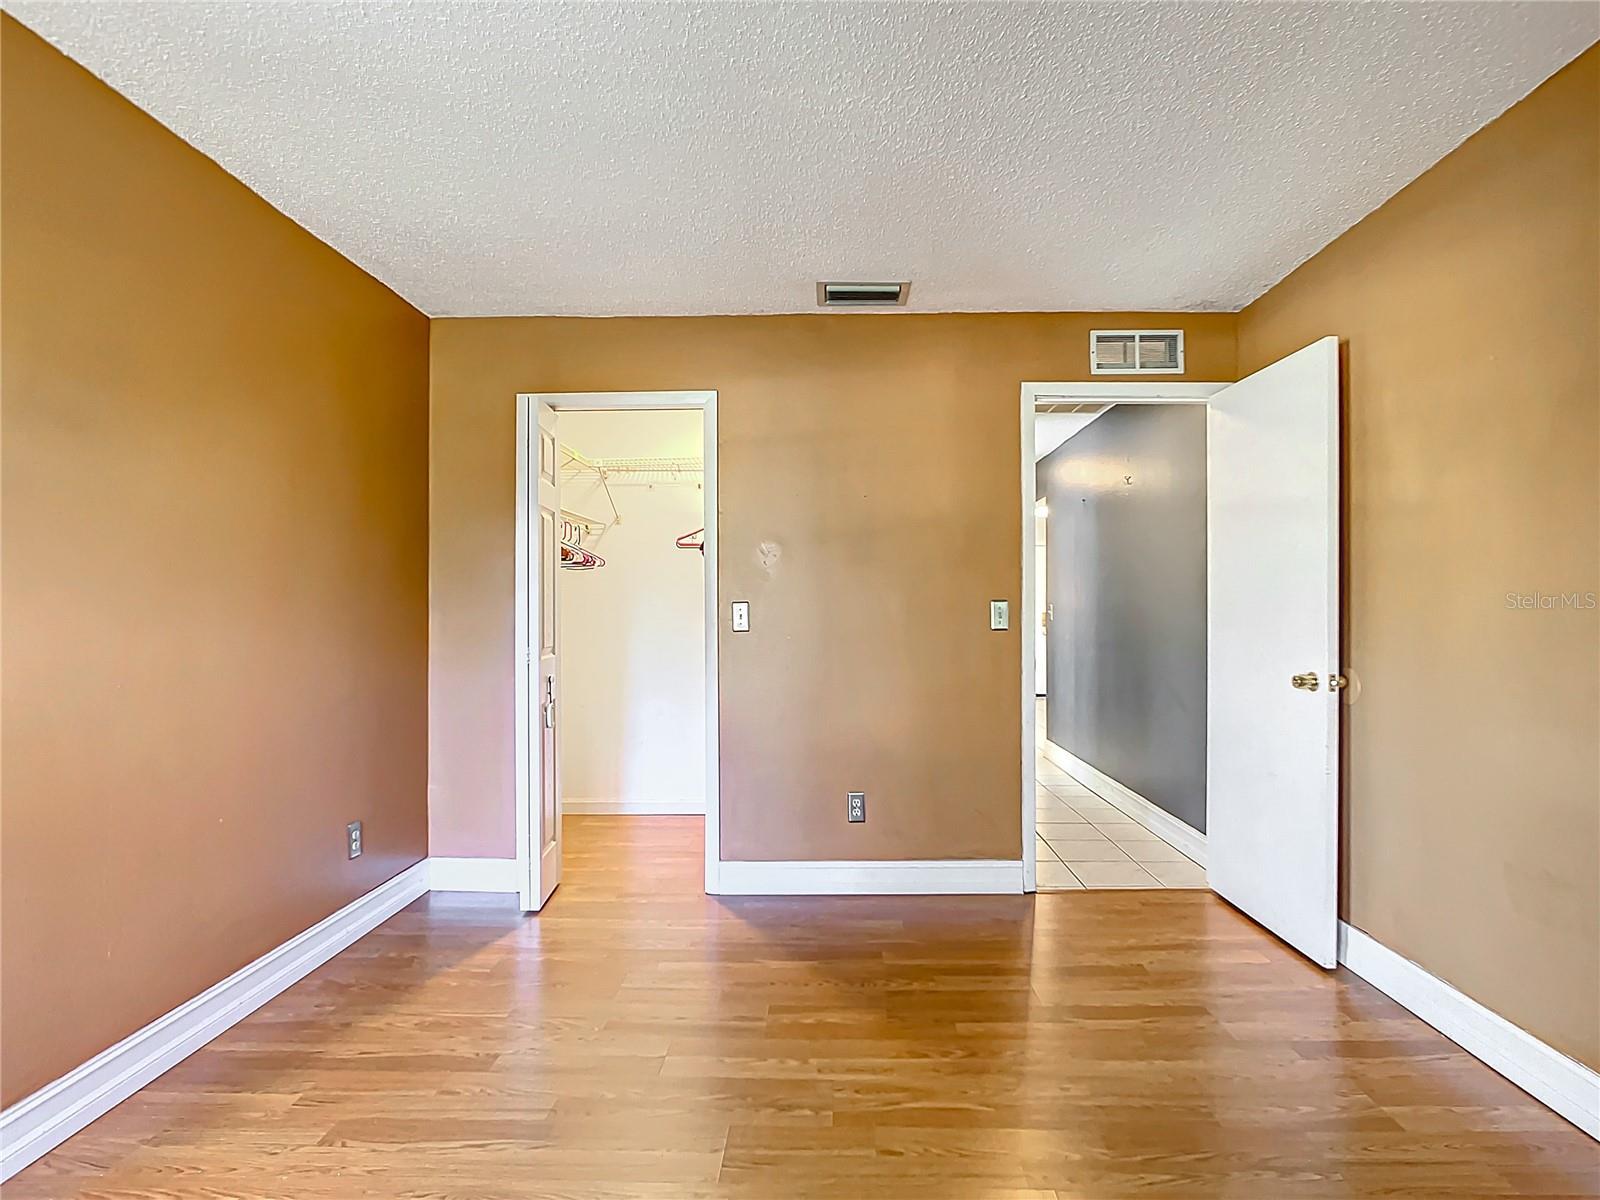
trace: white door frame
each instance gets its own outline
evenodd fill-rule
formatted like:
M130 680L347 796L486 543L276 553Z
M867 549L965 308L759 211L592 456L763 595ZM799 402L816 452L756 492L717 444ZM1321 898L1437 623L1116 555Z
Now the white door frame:
M1065 401L1077 403L1138 404L1206 403L1209 397L1232 385L1221 383L1058 382L1052 383L1026 382L1021 385L1021 541L1023 572L1021 610L1031 616L1034 611L1037 584L1034 567L1034 528L1036 499L1035 418L1039 403ZM1036 683L1035 640L1031 631L1022 640L1022 670L1021 674L1022 846L1025 891L1037 891L1036 786Z
M517 429L515 718L516 724L516 836L519 889L524 910L529 908L534 827L530 737L534 706L528 664L535 598L528 586L527 564L533 555L530 540L537 529L528 512L528 481L535 461L532 439L537 428L536 408L541 401L557 411L624 411L700 409L703 413L705 684L706 719L705 820L705 891L716 895L719 883L720 810L717 561L718 492L717 471L717 391L676 391L525 393L517 394ZM560 800L557 796L557 820L561 819Z

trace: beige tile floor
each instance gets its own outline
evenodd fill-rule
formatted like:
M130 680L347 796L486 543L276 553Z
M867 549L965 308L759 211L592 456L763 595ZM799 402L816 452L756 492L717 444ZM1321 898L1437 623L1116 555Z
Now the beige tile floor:
M1037 884L1040 890L1087 888L1205 888L1205 870L1145 827L1133 821L1041 754L1037 760Z

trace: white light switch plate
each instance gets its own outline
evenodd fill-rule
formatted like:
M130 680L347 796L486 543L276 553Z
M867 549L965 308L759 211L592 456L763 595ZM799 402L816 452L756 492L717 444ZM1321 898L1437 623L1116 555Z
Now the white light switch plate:
M748 601L737 601L732 603L731 622L731 628L733 632L748 632L750 628L750 605Z
M1005 600L991 600L990 605L990 630L1003 631L1009 629L1009 602Z

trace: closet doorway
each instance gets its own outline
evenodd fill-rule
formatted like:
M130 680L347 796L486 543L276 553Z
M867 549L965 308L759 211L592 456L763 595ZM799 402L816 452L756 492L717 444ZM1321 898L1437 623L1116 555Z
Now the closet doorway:
M715 562L715 393L526 394L518 397L517 662L517 794L519 886L525 911L540 910L560 882L563 854L571 852L628 872L630 854L658 853L665 844L699 856L717 829Z

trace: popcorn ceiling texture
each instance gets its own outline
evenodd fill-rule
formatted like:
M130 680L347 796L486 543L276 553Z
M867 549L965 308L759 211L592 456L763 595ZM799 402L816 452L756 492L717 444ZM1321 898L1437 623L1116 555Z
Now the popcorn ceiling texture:
M1586 3L1342 4L1000 4L54 3L13 1L5 8L303 225L431 315L769 313L813 310L818 278L913 279L912 310L1234 310L1245 305L1600 37L1600 6Z

